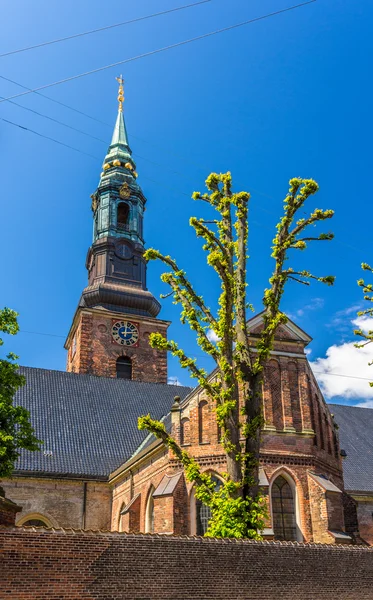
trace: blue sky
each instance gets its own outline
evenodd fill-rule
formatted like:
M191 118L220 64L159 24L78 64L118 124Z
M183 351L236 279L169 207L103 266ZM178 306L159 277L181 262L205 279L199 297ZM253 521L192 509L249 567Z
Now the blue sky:
M3 101L0 105L0 116L79 149L95 159L0 121L2 192L1 244L2 268L0 304L15 308L20 314L21 333L4 347L18 352L22 364L64 370L65 366L64 338L86 280L85 256L91 240L90 194L94 191L115 120L117 84L114 78L123 70L126 97L125 118L141 184L148 199L145 227L146 243L176 257L212 307L220 287L205 263L200 244L187 224L190 216L206 210L190 199L191 192L202 188L208 172L232 170L235 188L251 191L249 297L258 311L273 264L270 247L289 179L294 176L312 177L320 183L320 192L311 207L332 208L337 212L331 226L337 237L332 243L315 245L302 255L302 266L317 273L337 275L335 287L289 285L282 307L313 337L311 359L316 360L315 370L369 378L368 358L352 348L352 322L362 297L356 284L361 262L373 260L369 228L373 214L369 178L371 165L372 107L371 65L373 5L370 1L336 0L332 3L320 0L305 7L171 50L51 88L44 93L107 124L99 123L32 93L15 101L103 140L98 141ZM290 6L292 1L212 0L202 5L66 42L0 58L0 75L33 88ZM187 4L181 0L143 0L104 5L96 0L64 3L22 0L2 7L1 54L7 51ZM372 404L373 395L367 381L333 376L318 376L328 397L334 401ZM169 334L194 355L193 336L179 323L178 310L169 300L164 302L161 317L173 321ZM156 296L165 291L159 281L161 267L152 263L148 271L148 286ZM0 95L6 97L21 92L21 88L0 78ZM171 358L168 373L185 384L189 378ZM210 363L201 355L200 364L208 368Z

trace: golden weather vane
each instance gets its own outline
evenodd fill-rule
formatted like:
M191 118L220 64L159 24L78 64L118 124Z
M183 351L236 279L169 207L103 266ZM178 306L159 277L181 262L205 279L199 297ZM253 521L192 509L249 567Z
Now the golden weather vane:
M119 111L122 112L123 112L123 103L125 98L124 97L124 85L123 87L124 81L122 75L119 76L121 77L116 77L116 79L119 84L118 99L117 97L119 104Z

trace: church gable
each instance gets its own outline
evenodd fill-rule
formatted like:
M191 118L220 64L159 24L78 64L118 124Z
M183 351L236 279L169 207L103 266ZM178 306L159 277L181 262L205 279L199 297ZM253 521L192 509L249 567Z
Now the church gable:
M304 345L308 345L312 340L310 336L291 320L288 318L287 324L281 324L277 329L275 339L279 341L283 340L301 343ZM263 329L263 321L264 311L251 318L248 322L248 330L252 336L259 336Z

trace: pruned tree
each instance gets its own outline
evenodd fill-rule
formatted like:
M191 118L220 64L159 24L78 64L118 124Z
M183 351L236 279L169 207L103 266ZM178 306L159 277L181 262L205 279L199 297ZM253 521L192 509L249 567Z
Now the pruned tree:
M14 405L13 401L16 391L25 384L25 377L18 372L19 366L15 361L19 358L11 351L6 357L0 359L0 477L7 477L12 474L15 462L19 455L19 449L26 449L32 451L40 449L40 442L35 436L31 425L29 412L24 407ZM0 312L0 331L14 336L19 330L16 312L8 308L3 308ZM0 348L5 343L0 338Z
M175 260L153 249L145 251L146 261L160 259L169 270L160 277L172 290L163 297L172 295L175 303L181 304L181 321L188 324L196 334L198 344L204 352L212 357L217 365L213 380L175 341L169 341L160 334L150 334L151 347L166 350L178 358L182 367L187 369L214 403L217 421L222 431L222 445L226 454L227 472L224 477L224 483L217 492L210 475L202 472L196 460L178 444L166 430L163 423L155 421L149 415L139 418L139 429L146 429L162 440L173 452L184 468L187 479L196 484L196 497L210 507L212 515L206 535L221 537L240 537L259 538L263 523L264 507L260 496L258 480L260 432L263 425L262 404L262 389L263 369L271 351L276 330L281 323L286 323L287 317L280 310L280 303L286 283L290 280L306 285L313 279L329 285L333 284L334 276L319 277L306 270L295 270L285 264L293 250L304 250L311 241L333 239L331 232L310 237L304 233L306 229L333 216L333 211L316 209L306 218L297 218L308 198L317 192L318 186L314 180L297 178L290 180L290 188L284 202L284 214L277 226L277 231L273 244L274 270L264 294L264 326L258 342L251 341L247 325L247 311L250 307L246 295L249 192L232 192L231 173L222 174L212 173L206 180L207 193L195 192L192 197L207 203L218 212L218 218L210 222L194 217L190 219L190 224L204 241L203 249L207 252L207 262L216 272L221 282L218 313L214 315ZM210 341L209 330L218 338L217 344Z
M354 330L354 334L363 339L364 341L355 344L355 347L360 348L364 347L369 344L373 342L373 330L364 330L362 328ZM364 295L364 299L368 302L373 303L373 283L366 283L364 279L360 278L357 282L359 287L361 287ZM362 311L358 311L357 316L366 316L373 317L373 306ZM362 263L361 268L366 271L373 273L373 269L370 265L366 263ZM373 381L368 384L373 388ZM373 360L367 364L369 365L373 365Z

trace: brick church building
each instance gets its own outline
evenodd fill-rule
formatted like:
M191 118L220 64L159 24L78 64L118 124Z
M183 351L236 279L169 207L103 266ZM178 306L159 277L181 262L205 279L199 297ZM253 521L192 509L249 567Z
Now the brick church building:
M158 318L161 306L147 288L144 252L143 220L146 200L139 185L123 116L123 87L120 79L118 116L97 189L92 196L93 242L87 254L88 285L84 288L66 340L67 372L22 367L27 383L17 394L16 401L29 409L36 434L45 442L39 452L22 451L13 478L2 482L8 498L23 507L16 524L82 529L203 535L208 525L209 509L195 498L193 485L186 481L180 464L161 442L137 429L137 416L148 413L163 421L182 446L196 458L203 469L213 474L218 487L226 467L213 406L202 390L167 384L167 353L149 347L149 333L156 332L166 335L169 322ZM291 320L277 331L271 359L266 366L263 388L264 425L260 453L260 484L268 505L268 516L263 538L334 544L362 541L373 545L373 445L372 440L373 410L326 404L307 360L305 349L312 339ZM262 315L258 314L248 322L253 347L262 325Z

